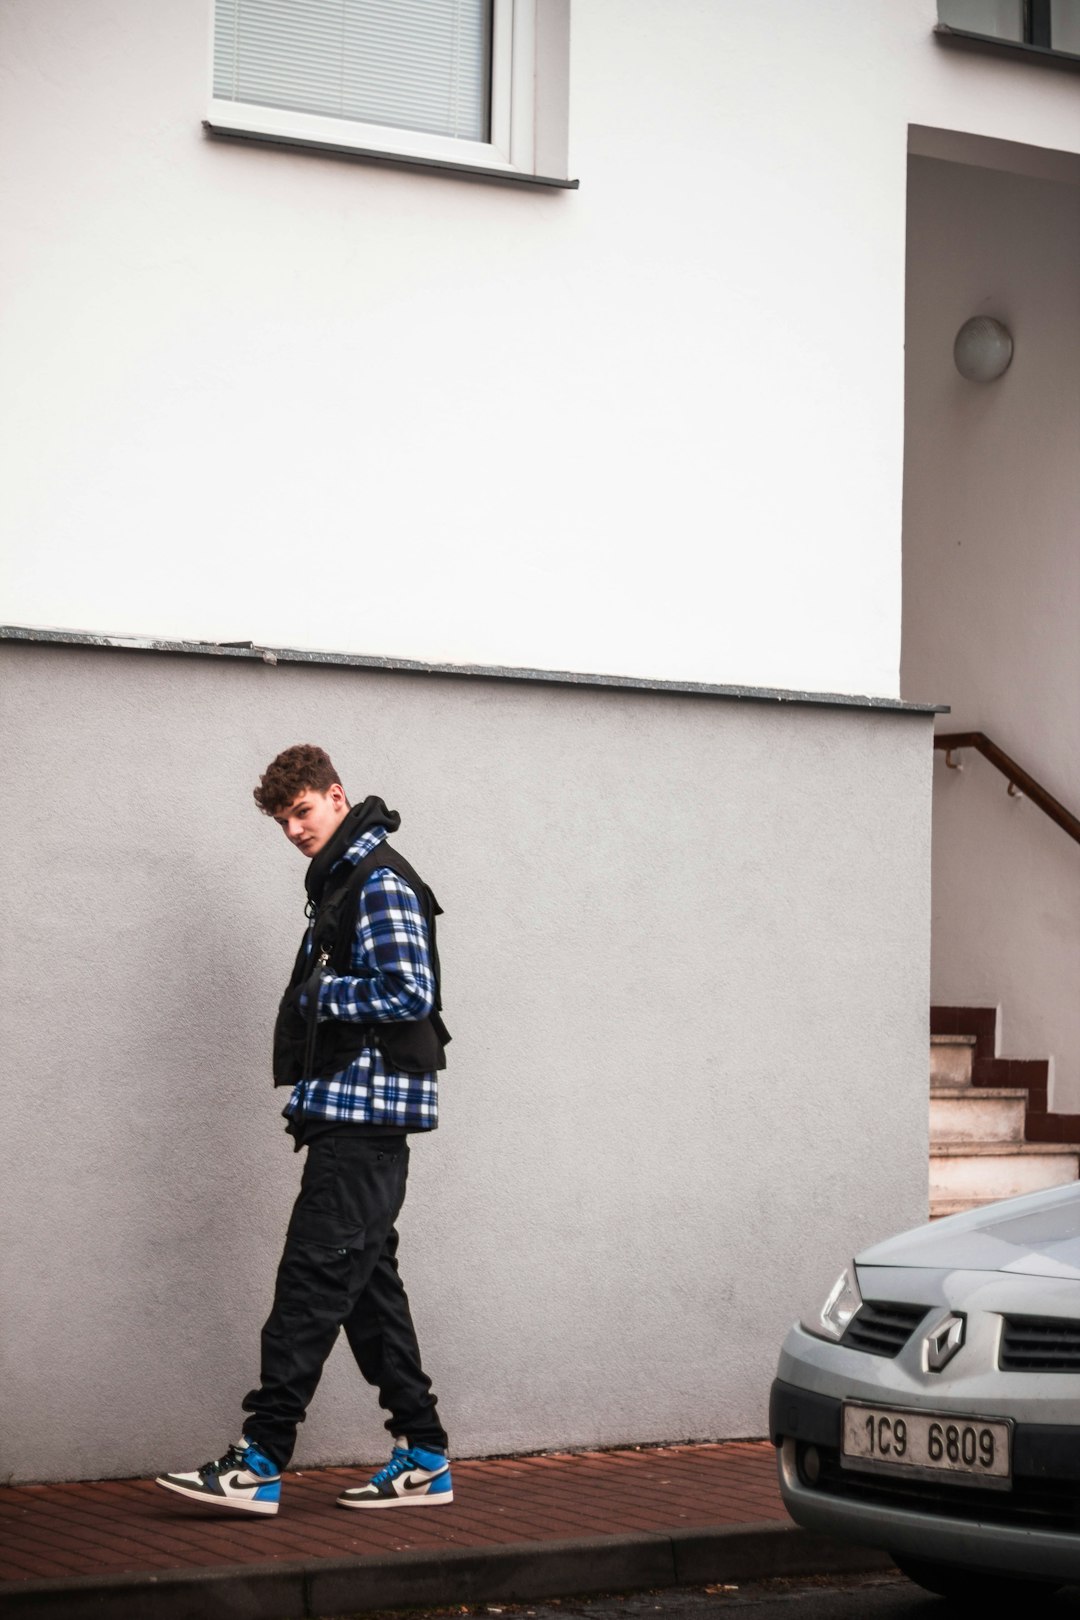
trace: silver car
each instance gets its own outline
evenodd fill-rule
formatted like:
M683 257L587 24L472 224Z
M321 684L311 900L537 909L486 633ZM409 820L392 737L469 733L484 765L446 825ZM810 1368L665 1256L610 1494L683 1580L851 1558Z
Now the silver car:
M771 1397L770 1419L784 1501L794 1520L812 1529L885 1549L905 1574L932 1592L973 1602L981 1598L1080 1581L1080 1186L1073 1184L940 1220L872 1247L848 1264L818 1314L793 1327L784 1344Z

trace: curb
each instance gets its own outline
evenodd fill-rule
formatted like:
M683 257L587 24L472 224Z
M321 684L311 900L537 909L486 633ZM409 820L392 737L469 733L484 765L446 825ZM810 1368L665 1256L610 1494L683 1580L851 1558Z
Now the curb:
M763 1523L467 1549L427 1550L367 1557L237 1565L208 1570L0 1583L0 1615L5 1620L159 1620L310 1620L396 1608L436 1607L491 1601L517 1602L607 1591L864 1571L890 1567L888 1556L873 1549L835 1541L791 1524Z

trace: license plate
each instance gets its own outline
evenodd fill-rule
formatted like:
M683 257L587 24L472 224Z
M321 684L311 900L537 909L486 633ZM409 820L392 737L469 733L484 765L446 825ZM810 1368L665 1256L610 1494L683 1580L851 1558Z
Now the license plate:
M1010 1489L1012 1422L947 1413L873 1407L845 1402L842 1411L841 1465L848 1469L934 1479L946 1479L1000 1489Z

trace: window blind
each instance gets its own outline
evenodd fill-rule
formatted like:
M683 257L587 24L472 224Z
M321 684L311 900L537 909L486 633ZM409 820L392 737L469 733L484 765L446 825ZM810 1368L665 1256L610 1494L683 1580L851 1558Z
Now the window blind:
M489 140L491 24L492 0L215 0L214 95L220 99L480 141Z
M1052 48L1080 55L1080 3L1076 0L1051 0L1051 26L1050 31Z
M959 29L1017 41L1024 40L1024 11L1023 0L939 0L938 13L940 22Z

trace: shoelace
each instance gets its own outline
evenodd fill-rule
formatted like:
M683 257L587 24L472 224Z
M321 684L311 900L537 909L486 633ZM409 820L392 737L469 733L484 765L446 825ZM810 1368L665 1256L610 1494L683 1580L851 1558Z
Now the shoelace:
M390 1461L383 1468L374 1475L370 1483L374 1485L380 1485L391 1481L407 1470L418 1465L411 1452L394 1447Z
M200 1474L220 1475L229 1469L247 1470L259 1477L268 1477L261 1468L255 1466L250 1452L233 1445L224 1456L207 1463L199 1470Z
M239 1451L237 1447L231 1446L226 1454L221 1458L212 1460L197 1470L201 1474L221 1474L228 1468L245 1468L247 1464L244 1454Z

